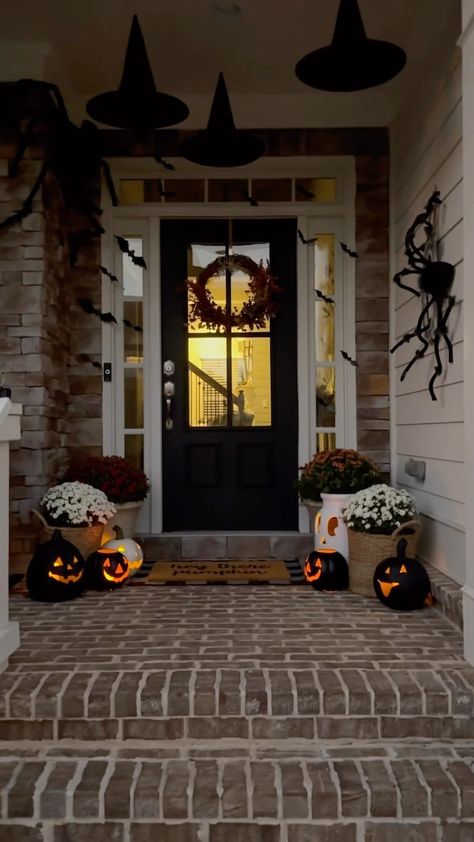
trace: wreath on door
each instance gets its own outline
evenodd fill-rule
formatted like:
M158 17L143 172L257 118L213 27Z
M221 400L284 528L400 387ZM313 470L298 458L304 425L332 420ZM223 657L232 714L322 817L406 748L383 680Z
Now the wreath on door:
M220 257L209 263L196 278L186 281L190 296L189 320L198 322L198 327L211 330L246 329L265 328L267 319L275 316L279 308L279 297L282 291L271 272L268 263L265 267L262 260L258 263L244 255L236 254L229 257ZM240 271L248 275L249 279L247 289L248 297L240 309L234 308L230 311L217 304L207 285L212 277L222 275L228 268L232 272Z

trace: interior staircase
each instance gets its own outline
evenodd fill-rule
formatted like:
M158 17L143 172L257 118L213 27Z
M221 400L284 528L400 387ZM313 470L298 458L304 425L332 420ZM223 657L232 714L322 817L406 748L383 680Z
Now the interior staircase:
M152 587L143 585L103 594L89 593L74 602L52 605L36 604L19 595L13 598L13 613L21 622L22 645L1 677L0 730L0 839L4 842L226 842L366 842L471 842L474 836L474 670L463 661L461 632L436 608L402 614L348 593L317 593L307 586L232 586Z

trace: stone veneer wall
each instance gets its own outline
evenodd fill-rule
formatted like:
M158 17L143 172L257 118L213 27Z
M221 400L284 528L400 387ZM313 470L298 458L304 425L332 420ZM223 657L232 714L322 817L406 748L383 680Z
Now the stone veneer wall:
M49 175L34 204L34 212L14 226L0 232L0 372L12 390L12 400L23 404L22 435L20 442L12 444L11 463L10 541L11 567L13 571L25 569L36 542L36 530L31 521L30 510L36 507L43 492L63 474L70 453L77 445L87 445L88 449L102 452L101 411L101 375L91 364L80 360L80 352L100 352L100 324L91 323L92 317L85 314L75 304L75 298L82 294L100 301L100 276L98 270L98 245L91 246L74 270L69 265L65 222L69 217L54 177ZM27 194L39 169L39 162L27 161L22 164L19 178L12 180L3 175L0 179L0 221L16 209Z
M75 269L69 266L64 220L71 222L53 177L49 177L41 196L36 199L33 213L19 224L0 233L0 370L13 390L13 399L23 403L22 438L12 455L11 548L12 569L24 569L33 549L35 534L29 523L30 513L47 487L61 475L68 456L75 448L100 453L102 445L101 375L81 353L100 361L101 323L79 310L74 300L81 295L100 302L99 246L97 242L82 250ZM388 284L388 132L384 129L260 130L270 156L355 155L357 182L356 209L356 316L358 449L375 459L386 473L389 467ZM0 221L21 204L38 170L38 162L24 162L19 179L0 178ZM154 143L132 142L126 132L103 131L107 157L154 155ZM179 143L188 133L171 130L159 133L161 155L177 156ZM0 148L0 158L11 156L11 148Z

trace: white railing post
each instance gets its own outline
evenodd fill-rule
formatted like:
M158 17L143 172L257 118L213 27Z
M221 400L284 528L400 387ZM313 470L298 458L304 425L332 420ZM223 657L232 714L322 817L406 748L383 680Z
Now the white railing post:
M12 403L8 397L0 397L0 672L7 665L9 656L19 647L19 630L18 623L9 621L9 515L10 441L20 440L20 417L22 413L21 405Z

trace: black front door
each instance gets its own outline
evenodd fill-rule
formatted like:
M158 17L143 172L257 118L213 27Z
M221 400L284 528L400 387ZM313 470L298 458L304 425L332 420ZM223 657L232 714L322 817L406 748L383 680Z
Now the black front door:
M163 391L163 507L165 531L202 530L297 530L298 515L297 496L294 485L298 473L297 446L296 287L296 222L292 220L182 220L161 222L162 310L162 345L163 373L155 375ZM214 259L240 254L250 258L256 263L268 261L281 289L278 314L256 330L236 331L232 329L211 330L190 318L186 278L196 278ZM247 297L248 274L229 269L210 279L207 286L217 306L238 312Z

